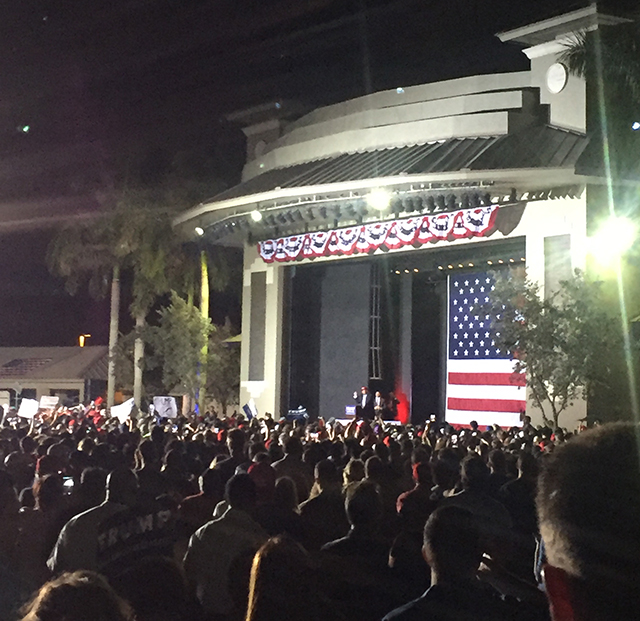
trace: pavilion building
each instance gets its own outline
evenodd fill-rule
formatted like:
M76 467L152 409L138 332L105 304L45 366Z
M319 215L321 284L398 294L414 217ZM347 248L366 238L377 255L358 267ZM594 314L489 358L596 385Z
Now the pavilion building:
M453 423L518 425L524 411L539 421L539 411L527 405L525 382L511 376L512 361L496 347L475 308L491 290L493 270L526 266L528 276L540 284L543 295L586 264L587 240L593 222L587 205L601 195L604 179L590 168L586 83L557 61L570 34L618 22L590 7L498 35L505 44L521 44L530 61L531 71L475 76L384 91L314 110L291 121L280 103L247 113L247 159L241 184L182 214L175 223L188 237L200 234L202 243L244 245L244 265L241 372L241 404L253 400L258 412L278 415L302 405L312 415L341 418L360 386L397 394L402 417L420 421L433 412ZM580 401L562 418L568 428L585 415L586 404Z

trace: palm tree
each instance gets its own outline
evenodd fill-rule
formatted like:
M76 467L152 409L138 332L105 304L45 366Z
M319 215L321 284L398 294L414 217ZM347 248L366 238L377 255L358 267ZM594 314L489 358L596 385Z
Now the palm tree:
M116 234L117 228L110 214L101 216L93 220L76 223L61 230L52 241L47 252L47 265L52 273L65 278L67 291L74 295L82 284L88 284L89 293L96 298L104 297L109 288L111 292L108 377L107 382L107 404L109 408L114 404L115 386L115 351L117 346L119 323L120 289L120 271L121 265L116 249Z

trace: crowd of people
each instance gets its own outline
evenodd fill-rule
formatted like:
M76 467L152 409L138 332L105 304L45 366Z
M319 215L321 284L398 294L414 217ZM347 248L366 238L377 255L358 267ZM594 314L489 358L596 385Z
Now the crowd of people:
M363 420L350 422L228 418L191 416L165 421L142 415L123 424L102 412L79 409L25 421L9 411L0 426L0 619L140 621L388 620L537 619L573 620L630 619L638 616L640 550L638 428L628 424L606 425L577 435L532 425L528 418L519 428L457 428L433 421L421 427Z

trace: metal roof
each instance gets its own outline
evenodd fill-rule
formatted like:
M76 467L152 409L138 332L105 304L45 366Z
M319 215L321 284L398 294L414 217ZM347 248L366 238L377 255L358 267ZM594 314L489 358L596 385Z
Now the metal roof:
M0 347L0 383L8 381L25 380L73 380L96 379L107 380L107 370L108 346L89 346L81 348L77 347Z
M279 189L302 187L384 177L451 172L463 170L493 170L547 168L564 168L573 169L588 143L587 137L583 134L545 125L526 128L519 132L502 136L450 139L431 143L397 147L373 151L341 154L333 157L268 171L236 186L214 197L210 203Z

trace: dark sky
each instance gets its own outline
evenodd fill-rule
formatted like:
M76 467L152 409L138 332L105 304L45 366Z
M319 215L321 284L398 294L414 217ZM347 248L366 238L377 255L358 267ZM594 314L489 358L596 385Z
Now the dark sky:
M83 330L97 334L96 343L106 341L106 305L64 295L59 283L47 276L43 258L50 231L18 233L2 226L2 220L49 217L66 211L99 209L98 194L117 179L123 161L171 161L179 152L206 157L211 178L231 185L237 181L242 162L242 138L239 130L220 120L228 112L272 100L298 100L311 107L334 102L373 91L478 73L526 69L528 62L517 46L501 44L493 34L584 5L574 0L226 0L22 0L4 3L0 25L0 341L0 345L71 344Z

